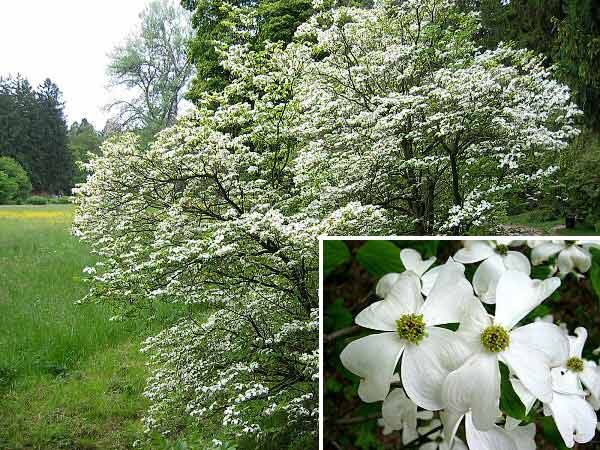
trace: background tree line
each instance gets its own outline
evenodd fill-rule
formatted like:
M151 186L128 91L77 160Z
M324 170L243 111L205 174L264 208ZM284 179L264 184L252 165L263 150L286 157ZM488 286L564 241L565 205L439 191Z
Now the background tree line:
M87 160L89 152L98 152L102 137L86 119L73 123L69 129L65 121L64 106L60 90L50 79L46 79L41 85L34 89L26 78L19 76L14 77L0 78L0 157L4 157L6 167L10 166L12 170L5 170L5 177L11 178L13 183L29 185L29 191L50 194L69 194L75 183L83 181L84 175L78 166L78 162ZM21 194L14 196L6 194L4 201L10 200L21 202L26 200L27 195L20 189ZM13 167L21 167L29 181L21 181L21 171Z

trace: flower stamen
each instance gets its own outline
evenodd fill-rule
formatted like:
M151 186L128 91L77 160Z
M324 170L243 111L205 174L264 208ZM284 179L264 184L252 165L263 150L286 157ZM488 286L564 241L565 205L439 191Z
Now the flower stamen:
M415 314L407 314L400 317L400 319L396 321L397 332L400 337L414 344L419 344L423 338L427 336L426 325L422 314L419 315Z
M496 248L497 253L498 253L503 256L506 256L508 252L508 246L500 244L501 245L497 245Z
M497 325L493 325L485 329L481 335L480 339L483 346L489 351L494 353L498 353L503 351L507 349L510 343L510 337L508 332L501 326Z
M568 370L572 371L573 372L582 372L584 369L584 363L582 359L575 357L571 357L567 362L566 366Z

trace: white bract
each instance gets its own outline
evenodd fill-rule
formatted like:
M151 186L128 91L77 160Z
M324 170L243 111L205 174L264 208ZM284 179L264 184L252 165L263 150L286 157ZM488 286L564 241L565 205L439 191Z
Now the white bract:
M574 273L579 276L589 271L591 267L592 257L589 248L592 247L600 248L599 243L592 241L569 241L561 240L543 241L536 240L527 242L531 250L531 261L533 265L539 265L547 261L556 256L556 262L552 268L554 272L558 271L560 276L563 277L570 273Z
M523 241L499 240L494 241L464 241L464 248L460 249L454 257L456 261L467 264L478 262L483 262L478 266L473 279L473 287L475 292L483 302L491 304L495 303L496 289L499 280L502 274L509 270L515 270L530 275L531 271L531 265L528 258L520 252L508 249L512 246L519 246L523 244Z
M435 263L436 257L431 257L426 260L423 259L420 253L413 249L405 248L400 251L400 259L405 269L414 273L420 278L421 286L421 290L424 295L428 295L432 288L439 273L443 266L430 267ZM379 281L376 287L376 294L382 298L386 297L392 287L399 278L400 273L390 273L383 276Z
M388 434L396 430L402 430L402 442L406 444L419 437L417 430L417 419L430 420L434 417L432 411L418 411L417 405L408 398L402 389L395 387L389 394L384 401L382 407L382 420L384 427L383 434Z

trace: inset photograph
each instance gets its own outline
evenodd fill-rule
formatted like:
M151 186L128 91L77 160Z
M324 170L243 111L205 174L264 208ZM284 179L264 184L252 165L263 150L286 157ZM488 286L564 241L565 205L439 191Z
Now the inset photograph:
M411 449L430 450L473 450L598 449L600 442L597 412L600 406L600 240L564 240L533 238L386 240L363 237L322 241L323 347L323 441L325 450Z

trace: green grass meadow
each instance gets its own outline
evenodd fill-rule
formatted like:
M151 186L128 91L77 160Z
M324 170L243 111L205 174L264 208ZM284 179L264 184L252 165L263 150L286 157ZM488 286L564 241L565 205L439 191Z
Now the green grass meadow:
M133 449L133 442L142 436L143 428L140 419L148 404L142 395L147 374L143 357L138 350L144 335L150 332L146 324L126 324L110 321L111 311L103 305L75 304L86 293L86 286L82 281L82 269L95 261L86 247L69 234L74 207L70 205L0 207L0 450L38 449Z

